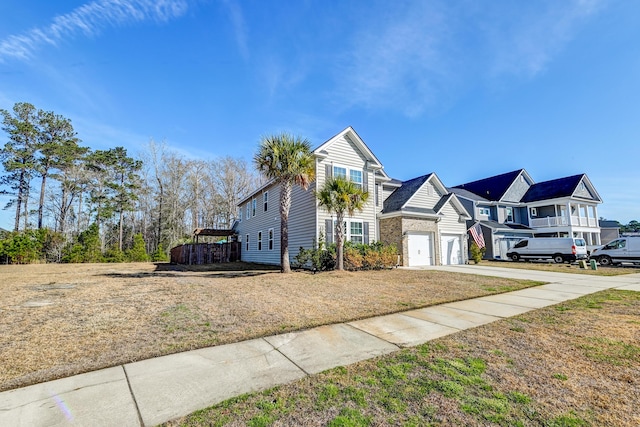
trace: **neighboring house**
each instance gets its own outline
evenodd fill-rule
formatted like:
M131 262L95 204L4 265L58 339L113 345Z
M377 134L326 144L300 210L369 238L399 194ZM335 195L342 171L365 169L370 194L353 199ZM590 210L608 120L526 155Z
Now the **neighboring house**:
M448 263L465 263L467 259L466 246L466 220L470 218L456 196L448 193L446 188L434 173L405 182L392 179L385 173L381 163L353 129L349 127L313 150L316 166L316 180L306 191L295 185L292 194L292 202L289 217L289 252L292 259L298 254L300 247L311 248L323 234L328 244L334 241L335 216L318 206L314 190L321 187L328 177L341 175L365 188L371 195L363 211L345 219L345 237L348 241L367 244L376 241L398 245L402 265L422 265ZM236 230L242 243L241 259L245 261L275 264L280 263L280 239L279 184L270 182L239 203L240 217ZM412 257L415 252L418 258Z
M604 220L599 220L600 234L600 243L605 244L620 237L620 225L618 221Z
M434 172L405 182L384 200L382 210L379 215L380 241L389 244L395 244L401 252L402 264L406 266L462 264L467 262L466 220L471 218L462 204L454 194L450 193Z
M460 198L472 216L472 220L467 223L470 227L480 222L487 248L484 258L507 259L506 252L522 237L560 237L571 236L584 238L589 246L600 245L600 228L597 221L597 206L602 200L587 176L583 174L536 183L524 169L514 171L457 186L450 189Z

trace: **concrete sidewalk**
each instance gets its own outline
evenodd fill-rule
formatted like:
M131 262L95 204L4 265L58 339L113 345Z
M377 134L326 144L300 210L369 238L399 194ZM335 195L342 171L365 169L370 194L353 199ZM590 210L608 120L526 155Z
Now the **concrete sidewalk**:
M439 337L610 288L640 291L640 274L608 277L465 265L428 267L434 269L482 275L543 281L549 284L508 293L478 298L352 322L319 327L313 329L159 357L0 393L0 426L152 426L179 417L241 394L266 389L338 366L345 365L395 351L402 347L418 345Z

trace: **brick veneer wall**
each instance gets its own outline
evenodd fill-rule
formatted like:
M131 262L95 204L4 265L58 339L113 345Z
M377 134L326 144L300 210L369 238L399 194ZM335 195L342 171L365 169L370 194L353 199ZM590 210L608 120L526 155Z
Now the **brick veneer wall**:
M381 219L379 224L380 230L380 239L382 243L396 245L401 256L401 265L406 266L408 262L408 239L405 232L432 232L432 237L433 251L432 253L434 264L439 264L440 256L440 252L439 235L437 223L433 220L413 217L401 217L396 217Z

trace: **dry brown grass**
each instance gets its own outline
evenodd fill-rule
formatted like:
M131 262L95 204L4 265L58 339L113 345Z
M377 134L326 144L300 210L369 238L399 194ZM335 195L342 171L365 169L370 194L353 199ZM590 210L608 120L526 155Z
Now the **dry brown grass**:
M514 280L432 271L393 270L368 272L333 272L314 275L306 272L283 275L263 267L239 264L186 268L163 264L140 263L136 264L104 264L0 266L0 391L92 370L180 351L233 342L320 325L345 321L527 287L535 283Z
M551 261L522 261L518 262L506 261L484 260L479 264L482 266L487 266L524 269L545 271L565 273L570 273L603 276L612 276L637 273L640 273L640 268L635 267L628 265L613 267L606 267L598 266L597 270L585 269L581 269L578 264L567 264L569 263L558 264Z

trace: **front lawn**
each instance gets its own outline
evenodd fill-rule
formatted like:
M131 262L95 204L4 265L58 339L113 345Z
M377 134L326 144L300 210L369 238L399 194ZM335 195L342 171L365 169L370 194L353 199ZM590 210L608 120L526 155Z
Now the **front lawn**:
M599 293L450 335L418 347L344 367L340 367L261 393L241 396L167 424L171 426L213 426L236 425L261 426L369 426L388 425L411 426L543 426L548 427L615 426L640 426L640 379L639 292L611 290Z
M434 271L394 270L359 272L334 272L314 274L303 272L284 275L262 266L239 263L187 268L165 264L140 263L136 264L82 264L18 265L0 266L0 391L97 369L181 351L234 342L327 324L353 320L447 302L519 289L539 284L534 282Z

